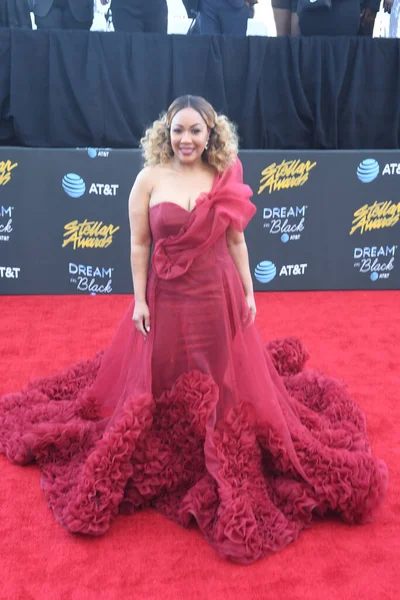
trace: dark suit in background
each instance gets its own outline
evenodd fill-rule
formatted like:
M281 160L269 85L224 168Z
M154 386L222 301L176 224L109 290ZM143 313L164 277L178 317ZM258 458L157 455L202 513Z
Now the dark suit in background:
M93 0L33 0L33 10L35 17L35 21L38 29L80 29L89 30L93 21Z
M112 0L111 8L113 19L113 23L115 31L155 33L163 33L167 34L168 22L168 6L166 0Z
M244 0L200 0L201 29L201 33L207 35L215 35L220 34L246 36L247 31L247 24L249 16L249 7Z
M362 0L360 8L360 0L333 0L331 10L327 11L321 10L301 12L301 4L299 4L299 22L301 35L310 36L317 36L321 35L328 36L354 36L359 35L372 36L375 18L377 11L379 10L380 0ZM360 11L362 16L360 21Z
M30 8L27 0L0 0L0 27L19 27L32 28L32 24L30 16Z

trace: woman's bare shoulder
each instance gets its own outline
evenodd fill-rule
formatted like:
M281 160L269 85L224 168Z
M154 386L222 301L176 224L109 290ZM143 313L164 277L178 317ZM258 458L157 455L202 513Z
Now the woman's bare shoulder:
M157 171L157 166L150 165L152 166L146 166L141 169L138 174L135 181L135 185L146 186L153 180Z
M139 173L136 179L136 182L141 185L152 188L161 180L170 173L171 169L169 163L163 164L150 165L143 168Z

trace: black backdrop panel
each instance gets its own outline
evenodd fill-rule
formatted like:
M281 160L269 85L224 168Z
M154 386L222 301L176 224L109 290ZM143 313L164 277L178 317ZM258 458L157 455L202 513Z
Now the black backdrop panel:
M65 294L80 292L129 293L132 289L129 261L129 243L128 200L129 192L141 165L141 157L138 151L80 150L53 150L1 149L0 162L16 165L11 172L11 179L6 185L0 187L0 212L4 215L0 222L0 238L9 237L9 241L0 239L0 284L2 293ZM1 267L4 263L9 267L20 267L18 278L1 276ZM12 221L12 233L1 233L1 225L6 228L11 214Z
M104 33L78 31L32 30L0 30L0 143L39 147L82 147L90 145L124 148L137 148L145 126L153 121L179 95L188 93L202 95L238 124L242 147L248 149L350 149L371 148L394 149L400 146L400 40L363 38L285 37L278 38L218 36L162 36L146 34Z
M243 151L241 155L245 180L253 189L257 213L246 230L251 269L256 290L390 289L400 289L400 273L398 251L400 232L400 152ZM45 150L2 148L0 152L0 293L8 294L132 293L129 253L128 197L132 185L141 167L141 156L138 150L115 150L94 148L75 150Z
M246 231L252 271L255 275L255 289L295 290L302 289L400 289L400 270L397 266L397 254L400 235L400 152L289 152L244 152L242 157L247 182L251 182L258 211Z

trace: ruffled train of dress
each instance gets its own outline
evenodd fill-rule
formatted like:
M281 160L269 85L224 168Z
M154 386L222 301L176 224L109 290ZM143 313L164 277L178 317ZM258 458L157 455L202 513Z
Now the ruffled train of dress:
M304 481L296 472L273 431L260 431L252 418L252 408L242 401L217 426L212 437L220 463L219 486L206 469L204 450L208 417L218 401L218 388L209 376L196 371L179 376L171 390L154 399L149 394L128 401L110 429L104 434L105 422L93 397L88 393L101 363L101 354L50 377L34 381L21 392L3 396L0 407L0 449L12 462L23 465L36 460L41 470L41 486L58 521L71 532L104 535L117 513L133 513L143 507L151 506L183 526L187 526L193 517L208 540L224 557L241 562L249 562L283 548L311 523L313 514L321 516L333 512L349 523L367 523L384 496L387 480L386 463L372 458L363 415L341 382L314 371L301 370L307 355L298 339L292 338L269 343L268 350L292 398L299 419L311 435L294 437L295 450L310 483Z

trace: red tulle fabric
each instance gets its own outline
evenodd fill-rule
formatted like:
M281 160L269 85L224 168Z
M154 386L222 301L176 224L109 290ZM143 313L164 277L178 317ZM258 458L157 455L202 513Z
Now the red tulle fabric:
M335 513L348 523L367 523L383 499L387 485L387 465L372 456L363 414L341 383L318 372L303 370L308 354L296 338L273 342L264 347L246 303L241 282L225 242L228 226L242 232L255 212L249 187L243 184L240 161L216 178L211 192L200 196L192 213L168 201L149 210L154 249L146 295L151 312L151 332L146 343L132 323L133 302L129 308L107 350L48 378L34 381L20 392L3 396L0 401L0 450L18 465L36 461L41 470L41 486L58 521L69 531L95 535L104 534L118 513L130 513L149 505L185 527L194 518L207 539L223 557L245 564L283 548L312 522L312 517Z

